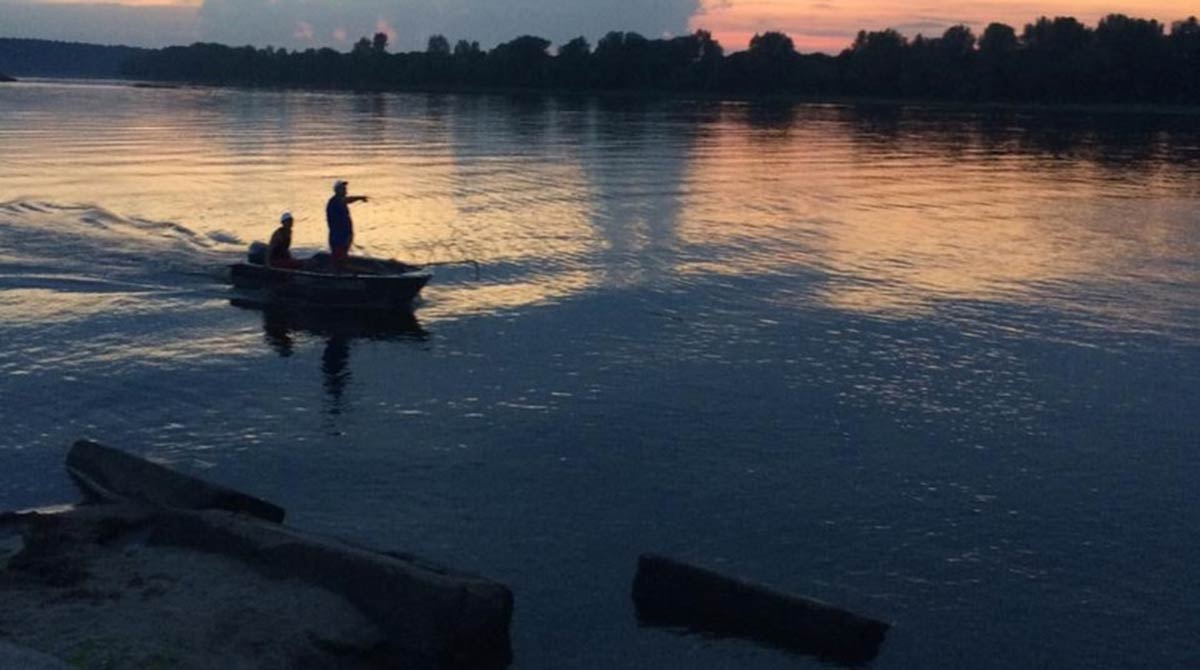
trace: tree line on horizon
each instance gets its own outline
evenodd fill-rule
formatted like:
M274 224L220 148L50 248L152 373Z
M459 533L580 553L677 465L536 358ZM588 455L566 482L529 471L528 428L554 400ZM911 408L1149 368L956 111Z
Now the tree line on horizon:
M365 89L448 89L508 88L585 91L652 91L746 96L857 97L874 98L1065 103L1200 103L1200 24L1195 17L1173 23L1169 31L1160 22L1112 13L1092 28L1070 17L1040 18L1019 33L1011 26L993 22L978 36L966 25L951 26L940 37L906 37L895 30L860 31L852 45L837 55L797 52L791 37L778 31L755 35L747 50L728 54L707 30L672 38L650 39L633 32L609 32L593 46L581 36L552 49L550 40L526 34L487 51L463 39L453 45L442 35L430 36L425 51L389 53L386 33L359 40L348 53L327 48L296 51L275 48L233 47L209 43L142 51L126 59L121 70L127 76L152 80L228 85L269 85Z
M145 53L145 49L135 47L113 46L23 38L0 38L0 73L16 76L83 77L119 77L122 64L133 56Z

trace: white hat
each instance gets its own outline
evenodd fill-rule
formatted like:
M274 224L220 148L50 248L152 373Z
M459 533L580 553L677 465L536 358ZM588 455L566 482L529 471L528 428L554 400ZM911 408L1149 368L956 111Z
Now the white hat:
M344 187L348 185L347 181L338 179L334 183L333 189L336 191L341 187Z
M286 221L290 221L294 219L290 212L285 212L281 215L280 222L282 223Z

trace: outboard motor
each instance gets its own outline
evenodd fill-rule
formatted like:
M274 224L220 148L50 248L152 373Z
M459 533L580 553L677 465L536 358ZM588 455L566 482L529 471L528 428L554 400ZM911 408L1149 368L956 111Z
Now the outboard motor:
M250 244L247 256L247 259L250 264L261 265L265 265L268 251L268 246L260 241L255 241Z

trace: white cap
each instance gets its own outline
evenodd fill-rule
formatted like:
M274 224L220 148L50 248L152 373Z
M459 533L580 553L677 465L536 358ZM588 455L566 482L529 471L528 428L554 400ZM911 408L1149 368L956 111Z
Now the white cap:
M285 212L281 215L280 222L282 223L286 221L290 221L294 219L290 212Z
M348 185L348 182L344 180L335 180L333 188L336 192L340 187L344 187Z

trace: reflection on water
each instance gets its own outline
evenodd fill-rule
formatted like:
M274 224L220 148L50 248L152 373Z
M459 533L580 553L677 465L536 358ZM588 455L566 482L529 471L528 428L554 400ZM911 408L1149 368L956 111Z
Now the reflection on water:
M1194 187L1200 157L1182 123L1170 118L1149 120L1161 129L1148 133L1141 118L1105 117L1107 126L1084 133L1062 135L1042 129L1069 123L1050 113L1045 119L1008 112L983 115L878 107L813 109L802 117L748 108L747 122L718 135L690 163L689 196L679 234L691 248L702 249L681 270L692 273L818 273L811 285L781 302L817 302L834 307L895 317L926 316L947 301L1040 303L1083 314L1079 320L1115 328L1195 331L1186 302L1195 296L1177 289L1195 279L1194 268L1171 259L1196 258L1195 214L1187 189ZM1164 281L1144 282L1144 268L1171 266L1184 272ZM1074 155L1062 156L1063 147L1045 143L1048 136L1067 144ZM1124 284L1138 295L1126 300L1112 284ZM754 157L733 163L729 156Z
M162 89L36 82L0 87L0 501L12 508L54 503L71 494L61 472L61 449L83 435L127 445L284 503L298 525L431 556L511 583L521 604L514 629L519 668L820 668L819 662L726 641L681 639L632 628L626 588L638 552L670 552L897 622L873 668L1193 667L1196 586L1177 578L1200 558L1195 539L1200 343L1200 135L1193 116L1032 110L727 103L704 101ZM335 177L372 199L355 207L356 240L367 254L421 262L478 260L481 265L438 265L414 315L338 313L231 304L226 268L292 210L298 254L325 247L324 205Z
M266 304L235 297L229 302L236 307L262 312L262 326L266 341L281 356L290 356L293 352L295 335L303 335L350 340L363 339L386 341L409 341L422 342L428 340L429 334L420 324L414 312L405 310L378 310L342 309L323 307Z
M1192 206L1200 151L1190 116L833 106L461 96L352 95L204 90L163 90L41 84L4 88L0 100L6 119L0 138L6 161L0 172L8 196L65 195L154 221L172 221L202 238L265 239L282 209L297 212L296 245L311 250L324 246L323 204L333 177L348 179L373 200L355 209L359 241L375 254L426 263L471 258L515 272L492 272L483 285L436 281L427 313L435 318L513 309L617 286L659 285L703 276L765 274L813 278L781 295L780 306L822 305L900 318L928 315L946 300L1039 303L1080 312L1080 321L1125 329L1190 330L1177 287L1195 278L1187 260L1198 254ZM89 110L103 107L125 123L98 123ZM1138 290L1124 297L1112 283L1133 283ZM1140 281L1147 267L1155 268L1152 282ZM1147 316L1147 304L1168 305Z
M413 312L404 310L381 311L302 306L265 304L234 298L230 302L233 306L245 309L260 311L262 315L262 328L265 340L280 357L290 357L295 353L297 337L316 337L324 341L321 365L324 389L328 397L328 413L335 417L343 412L343 396L353 376L349 366L354 340L426 342L430 334L423 329Z
M324 376L323 385L330 399L329 413L334 416L341 414L342 410L342 398L346 385L350 380L351 374L348 368L350 353L350 342L348 338L338 336L334 336L327 339L322 358L322 372Z

